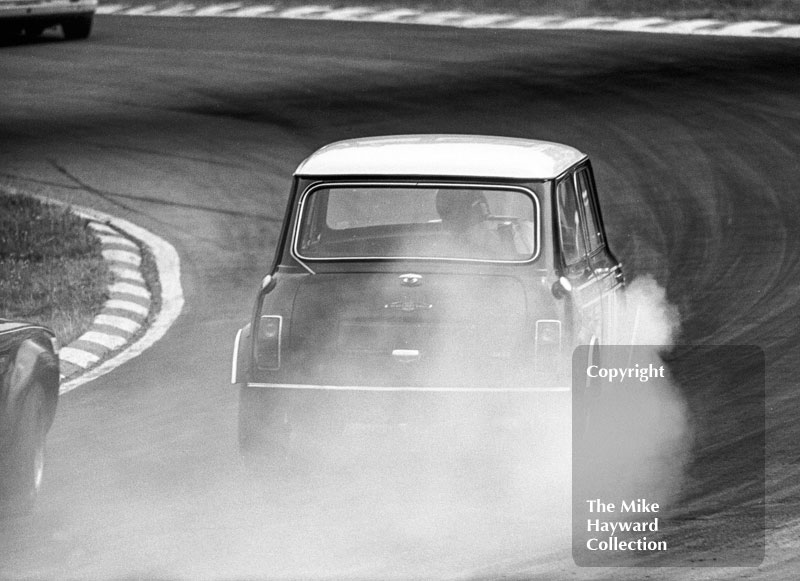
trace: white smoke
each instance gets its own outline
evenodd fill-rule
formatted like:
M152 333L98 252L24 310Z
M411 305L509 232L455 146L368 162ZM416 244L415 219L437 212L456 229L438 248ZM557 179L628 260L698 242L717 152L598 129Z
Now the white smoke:
M661 510L658 515L664 524L681 489L691 441L689 414L685 401L670 374L668 356L680 329L679 311L667 301L665 290L648 276L633 281L625 290L625 302L619 317L618 345L601 348L599 357L602 366L609 368L663 368L663 376L652 377L645 381L630 379L623 383L597 382L595 389L602 391L589 410L589 434L576 457L574 512L575 526L579 536L578 546L585 546L585 539L594 536L586 531L586 518L599 516L586 514L586 501L597 498L620 506L620 502L641 499L659 503ZM606 564L621 564L618 557ZM615 515L616 520L624 520L626 515ZM638 515L627 515L635 520Z
M626 306L619 318L619 326L623 329L630 329L630 336L621 341L622 344L643 345L652 345L666 350L672 346L680 327L680 315L677 308L669 303L666 297L666 291L651 276L644 276L636 279L629 284L625 291Z
M80 572L85 578L256 579L369 579L496 578L515 575L527 563L538 563L556 578L571 576L572 445L569 397L558 403L546 397L523 404L511 397L481 408L454 397L420 410L432 426L425 433L412 426L392 426L385 431L346 429L346 439L319 441L304 470L250 478L235 470L235 441L219 447L226 464L202 466L201 458L183 463L194 470L169 480L153 467L154 474L119 489L113 476L68 508L71 519L94 522L85 545L99 548ZM668 382L642 384L635 398L612 402L635 437L598 460L596 476L611 497L673 498L680 485L688 431L685 407L676 389ZM620 315L621 327L636 331L637 343L667 351L680 326L677 313L653 279L635 279L626 290L626 307ZM504 425L497 419L505 413L536 419L527 425Z
M571 567L572 520L572 428L569 396L559 400L546 395L525 401L512 397L494 405L476 406L467 397L433 398L429 407L418 409L426 429L413 425L391 426L384 431L345 429L346 437L317 442L306 473L262 482L261 509L236 516L249 532L241 555L237 555L237 544L229 539L225 573L271 577L391 579L500 576L526 562L541 561L542 555ZM603 411L613 410L614 425L624 427L623 446L614 430L603 432L614 446L600 446L591 468L597 491L615 500L646 497L667 506L681 486L689 433L685 403L668 378L638 385L635 393L611 394L602 405ZM631 332L637 355L660 361L660 353L669 351L680 327L679 315L655 280L644 276L633 281L626 289L624 307L617 315L618 328ZM450 297L453 304L467 304L474 296ZM253 554L253 534L265 553ZM282 523L271 520L275 513L290 515ZM297 528L286 538L285 532L294 518ZM512 422L527 417L533 421L516 425ZM509 423L498 422L505 416L516 419Z

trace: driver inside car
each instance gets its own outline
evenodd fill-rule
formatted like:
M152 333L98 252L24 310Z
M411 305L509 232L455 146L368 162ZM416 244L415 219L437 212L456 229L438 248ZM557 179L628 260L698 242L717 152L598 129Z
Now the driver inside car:
M485 195L479 190L443 189L437 193L435 204L437 212L440 216L443 228L448 234L454 250L459 257L470 258L503 259L514 258L517 253L510 224L499 224L493 221ZM504 225L508 231L503 231Z

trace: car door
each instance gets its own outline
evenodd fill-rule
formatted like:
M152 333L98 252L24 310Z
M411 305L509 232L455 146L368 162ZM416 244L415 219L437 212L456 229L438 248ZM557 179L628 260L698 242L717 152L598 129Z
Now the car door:
M556 188L556 199L561 275L568 280L571 291L567 297L572 303L572 320L567 322L572 328L573 345L588 344L594 339L599 339L602 317L601 293L598 281L589 258L585 220L583 210L577 194L575 176L574 172L570 172L559 181Z
M587 164L576 171L575 176L576 191L579 204L583 213L586 235L586 248L592 272L601 298L602 318L601 328L598 337L603 344L619 343L614 323L621 319L620 304L621 293L623 286L623 276L621 266L608 247L598 202L591 166Z

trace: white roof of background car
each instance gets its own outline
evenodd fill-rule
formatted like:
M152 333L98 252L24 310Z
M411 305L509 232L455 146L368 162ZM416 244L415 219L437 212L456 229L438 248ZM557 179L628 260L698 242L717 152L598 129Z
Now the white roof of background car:
M394 136L360 138L332 143L319 149L300 164L294 175L301 176L441 176L478 178L543 179L554 178L585 157L583 153L569 146L551 142L516 138L464 135L400 135Z

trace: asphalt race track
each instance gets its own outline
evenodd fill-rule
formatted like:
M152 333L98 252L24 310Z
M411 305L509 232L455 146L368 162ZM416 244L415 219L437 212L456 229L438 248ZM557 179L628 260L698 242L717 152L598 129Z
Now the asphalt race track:
M0 174L17 184L131 220L169 240L180 251L186 304L183 314L161 342L125 366L63 397L48 442L49 463L36 515L0 522L0 578L65 578L522 578L787 579L800 570L800 403L798 399L800 270L797 234L800 229L800 47L796 41L651 35L613 32L460 30L437 27L279 20L110 17L98 17L92 38L84 42L65 42L55 35L30 43L0 46ZM380 472L263 483L244 478L236 454L236 393L228 384L231 339L248 316L256 289L270 262L292 170L313 149L329 141L362 135L418 132L486 133L566 141L592 155L611 243L633 278L651 274L681 314L681 345L757 345L766 352L766 434L745 406L749 383L707 390L701 361L676 371L696 439L679 495L691 506L674 543L713 541L729 523L722 515L766 502L765 534L757 519L728 532L720 556L730 557L766 539L766 555L762 566L732 569L709 567L715 557L694 567L614 570L576 567L560 536L563 527L534 498L520 504L483 489L455 495L446 485ZM738 447L766 438L766 488L741 487Z

